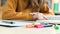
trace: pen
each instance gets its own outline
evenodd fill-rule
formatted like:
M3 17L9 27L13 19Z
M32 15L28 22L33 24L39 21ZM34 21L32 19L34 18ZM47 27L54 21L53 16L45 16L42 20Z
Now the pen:
M13 24L15 23L11 21L12 22L5 21L1 21L4 23Z

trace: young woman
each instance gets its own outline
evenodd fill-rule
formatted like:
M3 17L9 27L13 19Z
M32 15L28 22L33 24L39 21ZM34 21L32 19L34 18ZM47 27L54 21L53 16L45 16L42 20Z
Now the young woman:
M4 9L2 19L5 20L34 20L38 17L33 17L35 16L37 16L33 14L33 15L29 13L40 12L40 8L44 5L44 0L7 0L6 5L5 4ZM51 13L50 12L50 14L51 14Z

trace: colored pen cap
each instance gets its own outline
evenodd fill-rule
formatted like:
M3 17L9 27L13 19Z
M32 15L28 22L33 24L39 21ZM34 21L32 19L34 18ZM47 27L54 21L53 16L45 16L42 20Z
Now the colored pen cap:
M45 27L41 24L37 24L39 25L35 25L35 28L43 28Z
M57 24L55 27L55 30L59 30L60 28Z
M26 28L34 28L34 25L30 24L26 25Z
M33 25L37 25L41 23L35 22L34 21Z

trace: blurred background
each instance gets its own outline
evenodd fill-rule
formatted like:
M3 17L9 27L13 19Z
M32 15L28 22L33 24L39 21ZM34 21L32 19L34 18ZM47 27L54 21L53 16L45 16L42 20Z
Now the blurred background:
M56 14L60 15L60 0L47 0L46 3L54 12ZM4 6L7 0L0 0L0 9Z
M49 7L51 9L54 11L55 15L60 15L60 0L46 0L46 3ZM2 15L2 9L3 9L5 4L7 0L0 0L0 19Z
M56 15L60 15L60 0L47 0L46 3L54 12ZM0 0L0 13L2 11L3 7L5 4L7 0Z
M1 0L0 1L0 21L2 18L2 9L1 4Z

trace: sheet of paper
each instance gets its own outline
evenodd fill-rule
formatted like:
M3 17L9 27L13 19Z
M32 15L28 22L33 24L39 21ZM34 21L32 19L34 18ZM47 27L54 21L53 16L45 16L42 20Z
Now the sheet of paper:
M60 24L60 20L37 20L37 22L42 23L49 23Z
M53 16L47 16L45 17L49 20L60 20L60 15L57 15Z
M13 22L13 24L7 23L0 21L0 25L4 25L15 26L23 26L29 24L31 24L35 21L24 21L12 20L5 20L3 21L9 22Z

